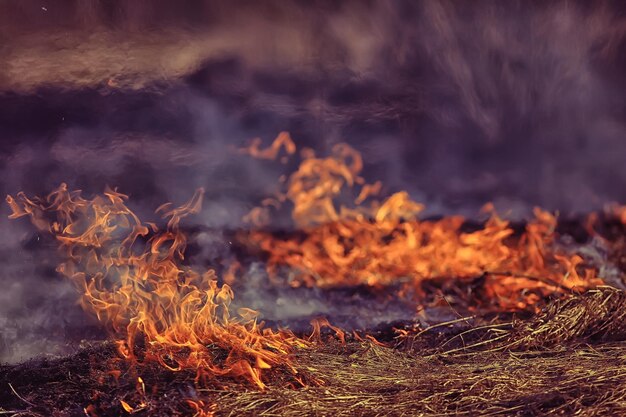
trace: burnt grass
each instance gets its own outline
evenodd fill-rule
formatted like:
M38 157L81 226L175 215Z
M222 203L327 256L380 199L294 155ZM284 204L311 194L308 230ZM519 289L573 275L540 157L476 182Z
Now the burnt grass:
M524 319L512 318L466 319L425 329L405 327L403 335L384 340L385 347L375 341L352 336L343 344L330 332L323 334L323 342L295 350L293 357L298 373L294 375L285 368L274 368L263 375L268 387L262 391L243 381L222 377L200 383L194 382L194 372L171 372L154 363L132 366L119 359L111 342L87 344L72 356L53 359L37 359L0 369L0 413L23 416L176 416L241 415L292 416L475 415L624 415L626 409L626 291L606 287L551 302L539 315ZM202 405L204 415L190 405L190 400ZM132 408L124 411L122 401Z
M622 415L626 410L625 383L626 345L622 343L581 344L521 352L484 352L470 355L420 354L404 352L367 343L350 342L345 345L330 343L298 353L298 365L311 381L304 387L294 387L279 375L262 391L235 381L225 381L202 387L195 386L192 373L173 373L154 367L143 367L140 372L126 370L117 380L108 374L106 364L114 354L110 345L91 346L70 357L52 360L38 360L2 369L0 402L2 414L26 416L114 416L131 415L121 407L121 399L134 407L144 403L146 407L131 414L139 416L199 416L186 400L202 400L207 410L226 416L249 415L287 416L308 415L529 415ZM136 373L141 374L146 387L145 395L137 389Z
M412 321L389 323L366 332L385 345L348 333L345 344L340 343L334 334L325 329L322 342L294 351L293 358L298 374L294 375L286 368L275 368L262 373L267 389L261 390L244 381L223 377L197 383L193 371L172 372L155 363L132 366L120 359L112 342L84 342L76 353L63 357L36 358L16 365L0 365L0 415L57 417L170 416L229 416L252 415L276 416L493 415L626 415L626 291L611 287L601 287L582 294L573 294L546 302L542 311L536 314L521 312L503 314L493 310L471 318L463 318L429 328ZM604 220L599 223L600 233L610 242L607 261L624 270L626 255L625 230L623 224ZM450 282L433 282L427 292L459 297L464 291L474 297L480 295L481 277L465 282L461 293ZM589 239L579 223L561 225L578 243Z

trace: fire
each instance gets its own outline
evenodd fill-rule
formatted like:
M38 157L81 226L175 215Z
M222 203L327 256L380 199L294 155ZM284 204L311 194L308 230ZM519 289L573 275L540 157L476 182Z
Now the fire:
M626 205L622 205L612 204L607 207L606 206L605 212L610 216L614 218L619 220L622 224L626 225Z
M418 217L424 206L412 200L406 192L400 191L381 201L370 198L381 190L381 183L367 184L360 174L364 166L360 153L346 144L337 144L329 157L319 158L310 150L303 150L301 166L287 179L284 191L251 212L247 219L257 226L271 218L271 208L287 201L292 203L292 221L303 233L293 237L280 238L263 231L252 231L244 237L247 242L262 249L268 256L268 272L276 280L285 266L291 271L291 285L325 287L363 285L378 287L405 281L419 292L423 281L438 278L470 279L484 276L489 297L500 308L523 308L534 303L539 296L553 292L599 284L595 269L585 266L581 257L558 248L555 241L556 216L535 208L535 218L528 223L522 237L516 237L508 222L498 216L489 204L484 209L492 214L480 230L465 233L462 229L465 219L458 216L447 217L437 221L421 221ZM350 193L356 197L347 205ZM270 152L257 150L257 154L266 155ZM270 149L276 149L278 145L274 142Z
M143 223L125 204L127 196L110 189L90 200L82 197L80 191L69 191L64 183L59 188L45 198L29 198L21 192L14 198L8 195L7 200L13 212L11 218L29 216L36 228L55 234L65 259L57 270L73 281L82 295L81 302L84 309L96 315L115 336L120 354L131 362L156 361L171 371L191 369L196 371L196 381L203 382L221 375L244 377L262 389L265 385L261 377L264 370L279 365L296 373L289 357L295 343L303 344L291 332L266 330L256 322L256 313L248 309L240 309L237 316L232 316L229 307L234 295L228 284L219 286L213 269L201 274L183 263L187 238L180 228L181 219L200 210L204 190L198 190L189 202L179 207L164 204L158 210L168 222L163 231L155 223ZM136 348L139 341L145 341L145 354L140 355ZM124 408L137 408L122 404Z
M361 154L347 144L337 144L329 157L319 157L310 149L301 150L302 161L298 169L282 181L284 191L265 200L246 217L257 227L243 236L247 243L258 247L267 254L267 269L275 283L287 268L291 285L327 287L365 285L373 288L401 284L401 294L421 294L424 281L439 279L471 280L482 277L487 298L498 309L526 309L547 294L602 284L595 271L579 256L559 247L556 237L556 216L536 208L534 218L520 235L488 205L483 209L491 216L480 229L467 231L462 216L451 216L433 222L418 219L425 206L412 200L405 190L383 199L374 198L381 192L382 182L368 184L361 175L363 164ZM204 193L200 188L186 204L176 208L168 203L156 209L167 221L165 226L143 222L126 205L127 196L107 188L103 194L87 200L64 184L45 198L29 198L23 193L6 197L14 218L29 216L34 226L57 237L64 260L57 269L78 287L83 308L96 316L114 335L120 355L135 364L154 360L169 371L194 370L198 384L226 375L243 378L264 389L263 372L280 366L300 381L291 358L296 346L307 346L319 339L321 327L329 327L344 342L344 332L323 319L312 322L314 331L309 340L299 339L292 332L262 328L255 311L241 307L234 316L230 307L234 295L230 286L240 265L234 262L227 270L221 286L213 269L201 273L184 263L187 237L179 225L184 218L199 211ZM292 219L300 233L279 237L263 230L264 222L271 221L272 211L288 203L292 205ZM269 160L280 156L282 148L289 156L297 151L289 135L283 132L269 149L261 149L259 140L241 152ZM213 406L194 402L199 410L211 415ZM124 409L138 410L144 404L121 403Z
M256 158L273 160L276 159L279 154L281 149L284 148L287 155L291 155L295 153L296 147L288 132L281 132L269 147L265 149L260 149L262 142L260 138L254 138L249 146L240 150L241 153L248 154ZM286 159L280 159L286 162Z

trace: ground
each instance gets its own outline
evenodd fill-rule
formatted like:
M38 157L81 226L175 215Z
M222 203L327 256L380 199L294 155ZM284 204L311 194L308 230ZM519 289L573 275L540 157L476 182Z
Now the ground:
M0 369L0 406L1 414L28 416L94 416L105 417L132 414L139 416L182 416L203 415L235 416L246 415L285 416L484 415L618 415L626 413L626 322L625 315L626 293L612 288L603 288L553 303L537 316L525 320L477 322L468 325L462 321L409 333L389 340L382 346L371 340L358 340L352 337L344 344L328 333L324 342L295 351L294 358L299 373L295 376L285 369L273 369L264 376L269 386L264 390L230 379L218 378L202 385L194 384L194 373L165 371L154 364L132 369L119 360L111 343L86 344L76 355L55 359L40 359ZM114 362L122 372L118 377L109 371Z

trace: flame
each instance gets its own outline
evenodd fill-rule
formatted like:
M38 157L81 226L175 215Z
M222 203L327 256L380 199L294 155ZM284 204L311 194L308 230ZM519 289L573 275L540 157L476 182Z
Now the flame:
M605 211L607 215L618 220L624 225L626 225L626 205L611 204L611 205L606 206Z
M285 366L295 373L289 357L296 337L285 331L274 332L256 323L256 314L248 309L241 310L237 316L231 316L229 307L234 295L228 284L220 286L213 270L200 273L183 264L187 236L179 229L182 218L199 211L204 190L198 190L189 202L177 208L168 203L157 210L168 222L163 231L152 223L143 223L125 204L127 196L107 188L104 193L90 200L81 197L81 191L70 191L63 183L59 188L45 198L29 198L23 193L6 198L13 212L10 217L15 218L28 215L38 229L50 232L56 236L66 260L58 266L58 271L72 280L82 294L81 303L84 309L96 315L115 336L120 354L125 358L136 363L143 361L156 361L171 371L190 369L196 370L196 381L200 382L222 375L243 377L263 389L262 371L278 365ZM136 348L139 340L145 341L145 355L140 359ZM137 408L122 404L126 411Z
M322 344L321 330L326 327L334 331L335 335L342 345L345 345L345 332L338 327L334 326L324 317L322 317L313 319L310 323L313 327L313 331L309 337L309 341L313 341Z
M268 255L268 271L275 281L285 265L292 271L290 284L323 287L360 285L385 286L405 280L419 291L424 280L439 278L467 278L486 277L488 294L500 308L523 308L537 301L537 294L527 293L529 289L542 294L599 284L594 268L586 267L581 257L558 249L555 240L556 216L535 208L535 218L528 223L521 237L516 237L508 222L497 215L490 204L484 209L492 215L480 230L465 233L462 229L465 219L458 216L447 217L437 221L421 221L417 218L424 206L412 200L406 191L400 191L381 201L365 202L381 191L381 183L367 184L360 174L364 166L360 153L346 144L337 144L329 157L319 158L310 150L303 152L303 159L299 167L288 179L284 190L271 201L278 202L289 201L292 205L292 221L303 233L293 237L277 237L264 231L254 230L243 238L260 248ZM256 226L262 226L271 216L272 206L265 204L254 209L246 219ZM357 196L350 205L346 195L351 192Z
M215 403L206 404L203 400L187 400L187 404L192 408L194 412L193 417L214 417L217 409L217 404Z
M522 235L516 235L507 220L501 219L490 204L483 209L491 216L479 230L465 231L463 217L452 216L429 222L418 219L425 206L412 200L405 190L380 200L375 198L382 191L382 182L367 183L361 174L364 164L360 153L346 144L337 144L328 157L319 157L310 149L301 150L302 162L294 173L280 181L284 191L265 200L246 217L257 228L270 222L272 211L291 203L293 222L302 233L278 237L259 228L244 235L248 243L260 247L267 255L267 269L275 282L283 267L292 270L290 285L327 287L365 285L377 288L402 283L401 295L411 288L420 295L424 281L436 279L472 279L484 277L487 298L500 309L526 309L547 294L602 284L594 268L588 267L580 256L560 248L556 240L556 216L536 208ZM278 366L296 375L292 359L293 350L321 340L321 329L328 326L342 343L346 335L323 318L314 321L310 340L300 339L288 331L264 329L253 310L242 308L233 316L230 306L234 296L230 286L240 265L234 262L226 271L224 285L219 285L214 270L199 272L184 263L187 238L179 226L184 218L199 211L204 193L200 188L186 204L176 207L169 203L156 209L167 221L164 227L142 221L124 204L129 197L109 188L91 200L83 198L80 191L70 191L65 184L44 198L29 198L23 193L7 197L12 219L27 216L37 228L55 235L65 260L57 268L79 288L82 308L94 314L114 335L120 356L136 364L154 360L169 371L194 370L199 384L221 376L241 377L264 389L263 373ZM295 144L284 131L268 149L261 149L259 140L241 152L263 159L276 159L284 148L288 155L296 154ZM190 405L198 415L213 415L214 405L191 401ZM129 413L142 409L144 402L134 407L121 400L122 407ZM144 382L138 378L138 390L145 394Z
M288 156L294 154L296 150L296 147L288 132L281 132L269 147L265 149L260 149L262 142L260 138L253 139L248 147L239 149L240 153L248 154L256 158L272 160L276 159L283 147ZM282 161L286 161L286 159L282 159Z

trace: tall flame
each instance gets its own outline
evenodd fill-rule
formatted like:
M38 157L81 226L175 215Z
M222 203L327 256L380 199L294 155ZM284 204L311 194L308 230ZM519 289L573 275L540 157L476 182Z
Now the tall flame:
M438 221L420 221L417 216L425 207L411 199L406 192L400 191L381 201L364 202L381 190L381 183L367 184L359 174L364 169L361 154L346 144L337 144L328 158L318 158L311 150L305 150L299 168L289 177L284 191L268 203L253 210L247 218L259 227L260 222L270 218L271 208L288 200L292 205L292 219L303 233L291 238L280 238L262 231L252 231L246 238L267 253L269 274L276 278L284 265L293 270L291 284L322 287L359 285L384 286L406 279L419 291L422 281L434 278L474 278L485 275L488 280L488 295L501 308L523 308L537 300L537 295L577 287L586 287L600 283L593 268L585 267L580 256L559 250L555 244L556 217L549 213L535 208L535 219L528 223L522 236L516 239L509 223L498 216L489 204L484 208L492 214L482 229L472 232L462 232L464 218L458 216L448 217ZM348 205L338 203L350 190L357 197ZM536 290L535 294L525 293L528 289Z
M197 381L204 381L219 375L242 376L263 389L262 370L281 364L295 372L289 358L296 337L284 331L274 332L257 324L255 311L240 308L237 318L231 316L229 306L234 294L227 284L219 286L213 269L200 274L183 263L187 238L180 228L180 220L200 209L203 193L201 189L184 205L176 208L167 203L158 209L168 221L165 230L160 230L156 224L142 222L125 204L127 196L107 188L103 195L89 200L82 197L80 191L70 191L63 183L59 188L45 198L29 198L21 192L14 198L8 195L7 200L13 212L11 218L28 215L38 229L54 233L66 259L57 270L73 281L82 294L81 303L86 310L95 314L116 337L119 351L124 357L134 362L140 362L136 347L138 340L145 340L145 355L141 360L153 360L173 371L192 369L197 371Z

